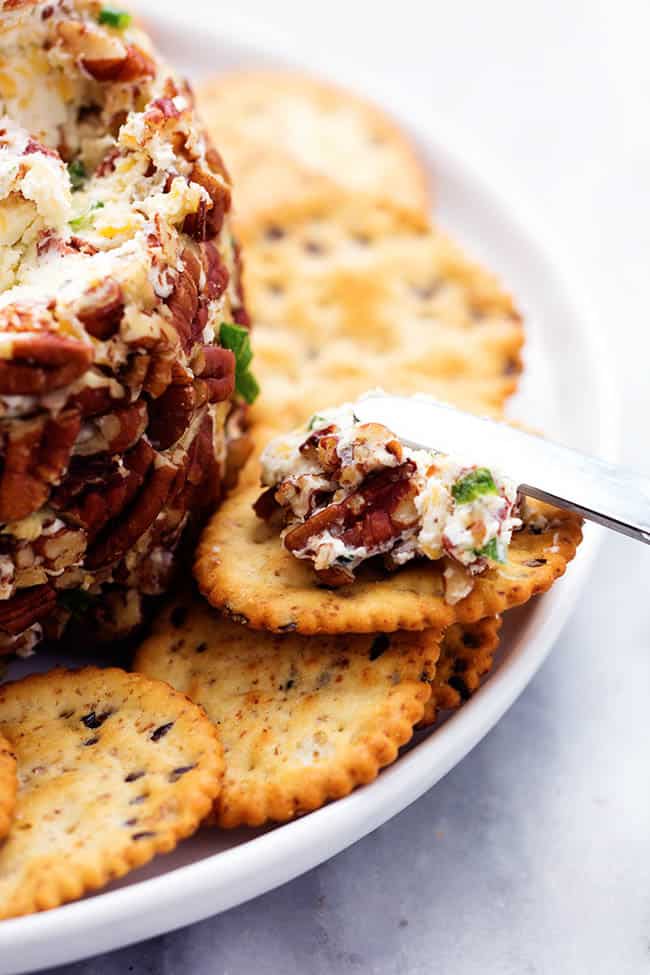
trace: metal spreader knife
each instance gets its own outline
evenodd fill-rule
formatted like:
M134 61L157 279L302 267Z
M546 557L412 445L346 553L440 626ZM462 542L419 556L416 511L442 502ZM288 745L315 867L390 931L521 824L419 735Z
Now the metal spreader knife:
M493 467L503 475L515 480L522 494L577 513L585 518L646 543L650 545L650 480L634 472L499 422L469 414L427 398L398 396L376 392L354 402L354 412L360 422L384 423L406 446L444 452L483 466Z

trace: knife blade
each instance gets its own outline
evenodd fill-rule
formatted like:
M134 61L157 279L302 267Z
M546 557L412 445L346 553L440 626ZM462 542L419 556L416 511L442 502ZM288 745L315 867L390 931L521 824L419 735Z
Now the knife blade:
M377 392L354 402L354 413L360 422L384 423L406 446L435 450L453 455L469 464L490 467L517 482L520 493L574 512L586 518L650 545L650 479L633 471L523 431L505 423L463 412L451 406L422 397L397 396Z

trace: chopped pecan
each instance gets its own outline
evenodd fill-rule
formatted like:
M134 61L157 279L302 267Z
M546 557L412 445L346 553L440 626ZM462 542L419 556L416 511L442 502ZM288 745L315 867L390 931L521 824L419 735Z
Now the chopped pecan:
M399 467L386 469L369 476L358 490L350 494L341 502L328 505L288 532L284 539L285 548L293 552L306 548L311 538L327 531L333 532L351 547L365 547L372 549L382 545L391 538L400 534L404 527L401 523L396 523L391 516L402 502L415 490L411 480L415 467L413 461L407 461Z
M159 97L148 104L144 117L146 123L152 126L157 127L164 124L167 120L179 118L181 114L171 97Z
M300 453L308 459L314 461L321 466L325 472L330 473L339 469L342 462L337 450L339 441L334 424L313 432L300 446Z
M54 589L48 584L19 591L10 600L0 601L0 630L15 636L19 634L51 613L56 604L56 595Z
M41 143L30 137L23 151L23 155L28 155L38 153L60 160L60 156L58 152L45 146Z
M151 357L149 353L143 352L137 352L129 358L126 368L119 375L120 381L134 394L138 394L141 390L145 381L151 361Z
M92 256L98 253L98 248L88 241L73 234L68 240L69 247L74 251Z
M256 500L253 505L253 509L258 518L268 522L281 509L275 497L276 491L276 486L271 486L262 492L262 493Z
M98 441L99 450L94 450L93 453L100 452L115 454L122 454L133 446L140 438L147 427L148 417L147 403L141 399L122 408L98 417L94 421L99 436Z
M127 46L123 57L115 57L97 58L83 57L81 63L88 74L97 81L106 82L129 83L154 77L156 72L155 64L151 58L136 45L131 44Z
M114 147L108 151L95 170L95 175L98 177L104 177L109 175L115 171L117 160L122 156L121 149Z
M118 331L124 310L124 297L121 285L110 276L99 283L86 290L79 301L76 312L77 316L89 334L102 341L109 338Z
M142 388L154 399L160 397L172 383L178 362L177 357L178 350L171 347L158 348L152 353Z
M172 366L172 385L188 385L192 384L194 377L193 372L185 366L176 358L174 358Z
M118 561L137 541L149 527L162 509L172 486L178 469L169 463L159 462L158 466L154 464L142 488L128 509L124 511L117 523L110 522L88 552L86 559L86 567L91 570L100 568Z
M92 386L88 385L72 393L66 404L71 407L76 407L84 418L95 416L110 412L116 408L122 406L126 403L128 396L124 389L118 398L112 394L110 385Z
M127 48L119 37L103 29L98 25L70 19L60 21L56 27L56 36L58 44L70 55L85 66L87 61L102 63L113 63L122 64L127 58Z
M39 509L47 499L52 487L61 477L68 465L73 445L80 428L80 416L77 410L69 409L50 419L40 418L11 426L5 438L2 471L0 475L0 522L16 521Z
M42 535L32 543L33 550L42 560L44 567L50 572L59 573L70 566L79 564L85 551L86 545L86 535L84 531L64 526L52 534Z

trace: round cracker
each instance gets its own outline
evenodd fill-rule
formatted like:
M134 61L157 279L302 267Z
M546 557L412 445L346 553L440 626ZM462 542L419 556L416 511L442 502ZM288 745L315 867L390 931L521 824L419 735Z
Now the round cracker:
M248 226L254 222L258 214L264 214L272 207L290 206L295 200L320 191L327 192L334 184L323 174L304 165L276 145L264 145L242 133L239 129L221 128L222 136L225 141L219 144L233 179L233 216L237 232L240 224Z
M258 143L262 149L272 153L279 149L304 167L323 174L347 189L379 197L389 194L402 204L427 213L431 204L427 173L412 144L395 123L376 106L341 88L305 75L281 71L239 71L216 77L200 85L197 92L198 107L210 132L232 170L236 187L238 181L237 140L242 137ZM270 183L274 171L267 172L263 157L257 175L261 182Z
M166 685L116 669L87 668L79 671L55 670L0 687L0 732L6 737L17 757L19 788L12 827L0 851L0 919L55 907L101 886L150 860L155 854L172 850L180 839L194 832L218 795L223 775L223 757L215 728L198 706Z
M304 633L387 632L449 626L453 622L474 622L522 603L548 589L565 570L581 539L581 520L575 515L535 502L528 502L532 515L539 513L549 522L543 530L537 527L534 517L529 526L513 535L506 563L490 569L475 578L472 592L453 606L445 602L443 573L447 560L411 562L391 574L371 562L361 567L351 585L332 590L319 586L310 563L294 558L281 544L280 536L254 514L252 506L261 491L248 476L240 489L227 500L205 528L196 555L195 572L200 588L211 604L256 628Z
M431 682L432 693L426 704L420 727L426 727L435 723L441 710L456 710L479 688L482 679L492 668L496 651L499 645L499 635L502 620L498 615L470 624L454 624L445 633L434 677Z
M4 838L10 829L17 791L16 758L7 740L0 734L0 841Z
M338 399L351 398L376 385L401 393L425 392L466 407L469 399L499 409L516 387L522 364L523 330L519 314L508 294L493 275L469 259L446 235L417 215L387 202L376 202L331 188L308 189L291 203L283 202L250 222L240 221L239 231L246 254L245 276L247 300L256 324L256 371L264 393L254 412L265 419L276 409L291 411L292 417L321 407L335 387Z
M430 688L426 681L438 657L441 631L353 636L306 636L255 632L222 617L196 597L186 597L169 608L160 616L154 631L137 652L135 668L152 677L165 680L200 704L218 726L226 761L225 784L214 809L213 821L224 827L259 826L268 821L285 821L348 794L352 789L375 778L381 768L396 759L399 748L411 738L414 725L422 719Z

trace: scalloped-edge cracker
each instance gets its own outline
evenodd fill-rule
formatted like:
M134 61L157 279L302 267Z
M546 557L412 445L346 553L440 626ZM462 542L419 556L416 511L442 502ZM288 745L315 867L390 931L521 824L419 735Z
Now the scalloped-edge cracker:
M331 401L331 388L337 389L336 400L351 399L378 384L395 393L425 392L468 408L473 400L497 410L515 389L522 364L523 326L510 296L491 273L468 258L439 228L431 228L425 219L386 200L373 201L326 186L305 187L289 205L284 199L250 221L240 220L239 232L246 254L245 279L248 304L256 324L256 368L264 393L253 412L264 420L280 409L294 422Z
M0 841L5 837L10 828L16 797L17 788L16 759L10 744L4 737L0 734Z
M211 820L223 827L258 826L270 821L285 821L348 794L352 789L375 778L381 768L396 759L399 748L411 738L414 725L422 719L430 690L428 682L438 659L441 631L341 636L282 635L253 631L221 616L195 595L181 598L161 614L152 635L141 646L134 661L137 670L171 684L201 705L217 726L224 749L227 774Z
M293 557L282 545L279 534L256 516L251 506L260 493L249 474L241 489L231 496L209 522L201 538L196 555L195 574L201 590L211 604L252 627L280 632L321 633L387 632L449 626L454 622L475 622L521 604L547 589L563 574L581 539L581 521L576 515L530 501L527 526L513 535L506 562L475 577L472 592L453 606L445 602L444 560L410 562L393 573L369 562L358 570L354 583L334 590L318 586L310 564Z
M167 685L123 670L88 668L77 671L55 670L0 686L0 729L17 757L19 787L12 826L0 850L0 920L52 908L78 898L175 847L178 841L194 832L220 792L224 763L216 729L199 707Z
M431 682L431 695L425 706L424 714L419 726L424 727L434 724L440 711L458 709L479 688L482 679L492 668L496 651L499 645L499 634L502 622L498 615L470 624L454 624L445 633L434 677Z
M280 150L302 167L323 175L354 192L379 197L389 195L403 205L427 213L431 203L428 173L410 140L379 107L342 88L302 73L266 70L262 71L235 71L204 81L197 89L198 109L231 170L235 187L239 185L241 177L241 139L257 143L261 151L257 174L258 181L272 188L274 171L266 166L265 153L273 157Z

